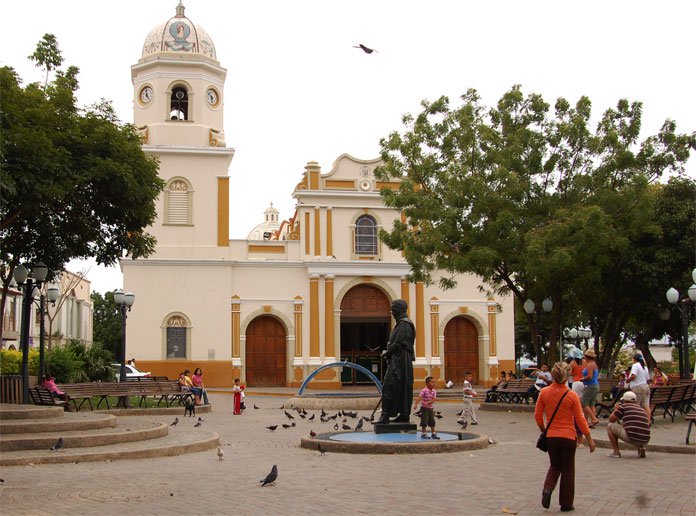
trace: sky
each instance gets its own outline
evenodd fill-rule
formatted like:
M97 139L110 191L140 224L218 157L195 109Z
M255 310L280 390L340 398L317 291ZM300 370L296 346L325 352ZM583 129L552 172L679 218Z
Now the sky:
M621 98L643 102L642 137L656 133L666 118L674 119L682 133L696 130L693 23L696 18L696 1L567 1L359 0L257 0L250 2L215 0L185 0L186 16L208 32L216 47L218 61L228 70L225 89L224 120L227 145L236 151L230 167L230 238L244 238L263 218L263 212L272 201L283 219L292 216L295 204L292 193L308 161L317 161L325 174L343 152L363 160L379 157L379 140L402 127L402 115L420 112L420 101L448 96L453 106L459 105L459 97L470 88L478 90L484 104L491 106L513 85L520 84L524 93L539 93L551 104L560 96L574 103L582 94L592 99L594 120ZM80 67L79 103L86 106L103 98L112 101L120 120L133 121L133 90L129 69L140 58L143 43L150 30L174 16L178 0L56 1L35 0L31 2L5 2L3 8L5 44L0 52L0 64L14 67L25 82L42 81L42 72L27 58L45 33L56 34L66 65ZM72 271L86 270L93 289L102 293L123 286L119 268L105 268L88 261L73 261L66 267ZM352 46L361 43L378 51L369 55ZM686 170L696 178L693 157Z

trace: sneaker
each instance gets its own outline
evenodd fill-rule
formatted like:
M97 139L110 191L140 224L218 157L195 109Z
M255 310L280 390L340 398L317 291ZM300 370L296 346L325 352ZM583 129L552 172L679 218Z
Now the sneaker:
M476 421L472 421L472 423L470 424L474 425L478 425L478 422Z
M621 458L621 455L612 452L612 453L607 454L607 457L614 458Z
M423 433L422 435L421 433L421 438L424 439L428 439L430 438L427 434Z
M466 429L468 424L468 423L469 422L465 421L461 423L462 429Z
M543 508L548 509L550 506L552 491L547 489L543 489L542 494L542 499L541 504Z
M646 457L645 448L642 446L638 448L638 457L640 458L644 458Z
M459 418L457 421L457 423L461 425L462 424L466 423L466 420L462 418Z
M432 434L431 438L436 440L440 440L440 437L436 434Z
M561 506L560 509L561 512L565 512L574 511L574 507L572 506Z

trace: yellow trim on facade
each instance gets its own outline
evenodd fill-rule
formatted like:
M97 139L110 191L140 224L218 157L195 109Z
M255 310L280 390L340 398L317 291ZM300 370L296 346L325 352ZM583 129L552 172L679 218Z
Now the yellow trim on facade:
M295 335L295 349L294 353L296 357L302 357L302 335L303 313L303 298L299 295L295 297L294 306Z
M310 278L310 357L319 357L320 332L319 309L319 277L313 274Z
M334 276L328 274L325 278L325 343L324 356L335 357L334 334Z
M221 247L229 247L229 176L217 178L218 190L217 203L218 201L217 234L217 245Z
M496 330L497 312L497 304L495 303L493 298L488 298L488 316L489 338L489 356L497 356Z
M232 329L232 357L240 357L240 342L241 338L240 325L241 303L238 295L233 296L231 301Z
M305 254L310 255L310 216L309 212L305 212L305 219L304 224L305 228L304 232L305 244Z
M328 206L326 214L327 233L326 252L327 256L333 256L333 233L332 212L332 208Z
M416 319L415 323L416 327L416 357L425 357L425 348L424 313L425 309L424 302L424 286L423 282L416 282L416 309L415 313Z
M324 189L346 189L355 190L355 180L338 180L326 179L324 182Z
M285 254L285 246L281 244L282 245L268 245L248 244L248 253L262 253Z
M376 187L378 190L382 188L387 188L395 191L399 190L400 184L400 182L386 181L377 181L376 183Z
M439 305L438 298L433 296L430 303L431 317L431 356L435 357L439 356Z
M321 236L320 213L320 208L315 206L314 219L314 256L321 256Z
M409 284L406 278L402 276L401 281L401 297L407 304L407 316L411 317L410 316L411 310L410 301L410 297Z

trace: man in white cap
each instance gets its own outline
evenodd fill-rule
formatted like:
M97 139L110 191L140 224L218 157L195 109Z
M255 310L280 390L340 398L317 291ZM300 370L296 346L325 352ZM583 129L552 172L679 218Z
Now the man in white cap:
M607 429L607 433L613 449L613 452L607 456L614 458L621 458L618 440L620 439L636 447L640 458L645 458L645 445L650 441L650 425L646 411L636 402L636 393L628 391L623 394L620 402L616 406L609 418L609 423Z

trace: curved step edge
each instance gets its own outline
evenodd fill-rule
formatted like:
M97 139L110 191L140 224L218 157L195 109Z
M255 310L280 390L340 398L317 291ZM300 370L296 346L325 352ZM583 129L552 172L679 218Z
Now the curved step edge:
M54 421L49 419L40 422L33 420L30 422L22 422L22 420L14 420L10 422L2 421L0 424L0 435L5 436L12 434L31 433L56 432L76 430L82 430L112 428L116 426L117 422L116 416L109 414L95 414L95 418L78 420L62 419Z

